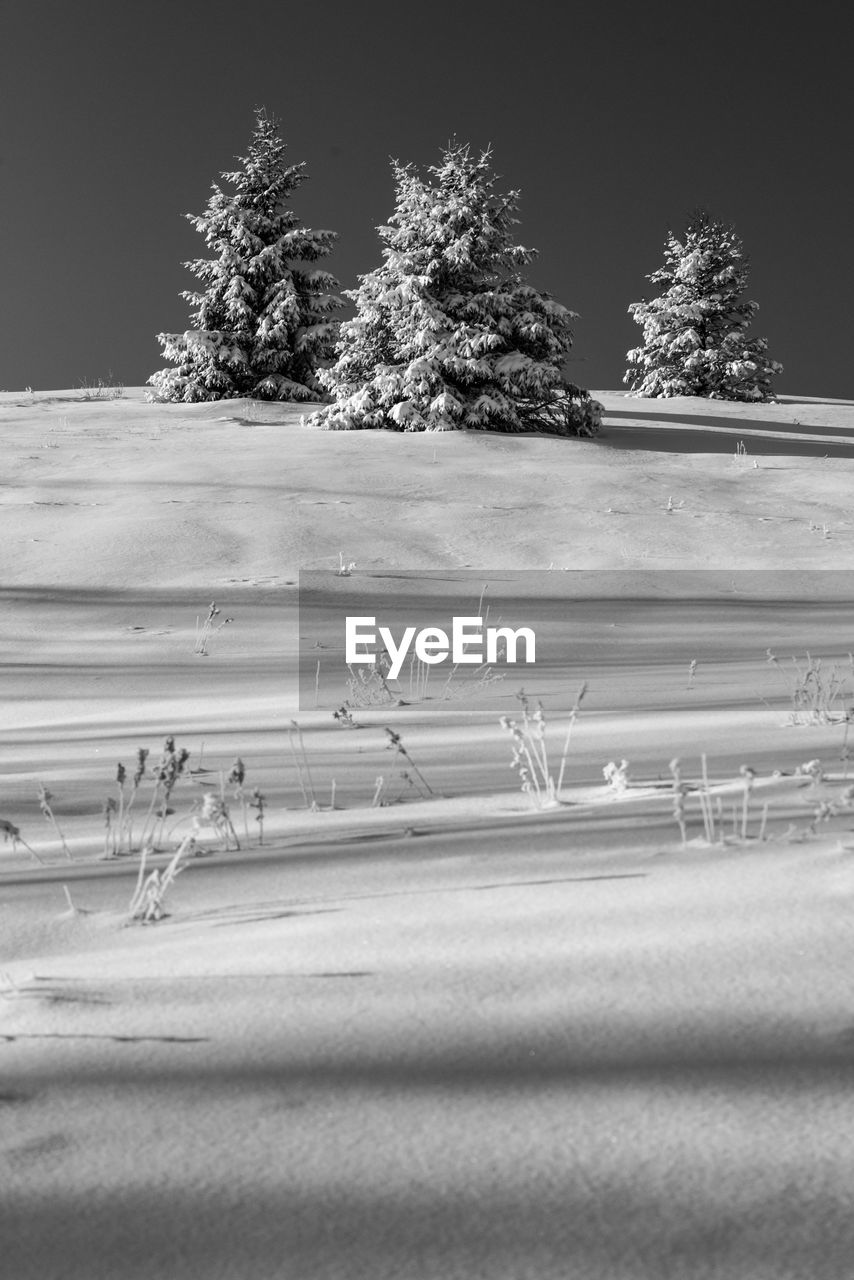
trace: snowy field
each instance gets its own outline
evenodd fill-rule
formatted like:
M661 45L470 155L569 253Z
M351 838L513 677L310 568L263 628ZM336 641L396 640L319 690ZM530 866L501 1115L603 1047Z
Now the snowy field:
M299 409L261 404L149 405L137 389L116 401L86 402L75 392L0 395L2 611L0 814L32 848L0 844L0 1238L13 1280L231 1280L247 1276L310 1280L847 1280L854 1254L852 1083L854 1079L854 773L845 718L853 702L854 404L783 397L777 405L637 400L598 391L607 424L596 442L470 434L319 433L301 428ZM521 717L514 676L452 698L402 687L404 704L354 708L355 727L335 723L331 682L298 710L298 570L336 568L340 555L356 564L348 584L420 569L450 605L471 604L471 569L498 600L516 569L557 628L564 609L577 625L571 643L523 683L545 705L550 770L556 775L577 690L586 681L557 805L538 808L521 790L500 716ZM231 804L240 850L223 851L211 831L171 889L159 924L125 927L139 856L105 857L104 803L141 746L155 759L167 734L191 755L172 797L170 849L186 834L191 803L240 757L266 801L263 845L253 811ZM213 599L230 622L196 655L196 625ZM398 732L427 785L406 783L385 727ZM596 594L565 568L625 571ZM49 788L56 828L39 812L38 785ZM627 760L623 781L608 785L602 768ZM299 720L306 756L295 755L290 720ZM686 784L679 814L671 760ZM630 603L649 594L663 597L654 611ZM380 774L390 803L371 807Z
M785 397L777 405L749 405L697 400L633 400L620 393L592 393L606 406L605 430L595 442L471 433L410 434L301 432L299 408L230 401L187 406L146 404L141 389L115 402L84 402L78 393L0 394L0 440L3 449L4 583L38 587L186 588L186 607L193 616L213 590L221 597L248 586L281 587L295 581L299 567L334 568L340 553L363 569L393 566L408 568L818 568L854 566L854 530L850 498L854 458L854 403Z

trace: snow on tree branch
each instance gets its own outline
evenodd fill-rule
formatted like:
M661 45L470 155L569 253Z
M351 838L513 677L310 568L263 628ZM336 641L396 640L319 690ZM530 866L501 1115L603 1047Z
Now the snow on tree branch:
M304 229L286 203L305 177L305 164L289 165L284 160L285 147L275 119L259 108L249 151L240 169L224 172L221 179L235 189L231 194L215 183L204 215L186 215L215 256L185 263L206 288L182 293L193 309L189 328L182 334L158 334L165 358L172 366L150 376L154 400L190 402L245 397L273 400L318 400L326 397L317 377L318 362L331 358L335 339L328 313L343 306L334 277L320 270L300 271L299 262L313 262L329 253L337 237L333 231Z
M630 304L629 311L643 330L643 344L627 352L628 367L624 379L635 395L649 397L696 396L737 401L767 401L773 398L771 380L783 367L766 356L767 342L764 338L748 338L746 332L759 304L743 299L749 271L742 243L733 228L711 218L703 209L690 218L682 241L669 232L664 251L664 265L647 277L652 284L663 287L659 297Z
M488 151L475 157L469 147L454 143L444 150L441 160L423 179L412 165L392 164L396 193L394 212L378 232L383 245L383 264L360 279L359 287L345 294L356 303L356 317L341 323L334 366L319 372L318 379L335 401L309 417L308 424L329 429L385 428L410 431L468 428L591 436L599 429L602 407L563 377L563 365L572 343L571 323L575 314L529 284L520 271L536 254L514 242L511 233L519 192L497 195Z

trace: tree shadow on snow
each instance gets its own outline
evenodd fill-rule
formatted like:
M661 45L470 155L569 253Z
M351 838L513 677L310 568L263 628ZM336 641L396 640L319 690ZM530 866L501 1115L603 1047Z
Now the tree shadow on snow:
M846 428L808 426L746 419L684 415L674 415L671 426L665 415L618 411L610 411L596 442L607 447L678 454L695 453L734 454L739 441L745 443L746 453L741 465L748 466L752 456L783 455L818 458L854 458L854 434ZM642 425L639 420L648 419L650 425ZM820 437L815 439L803 439L804 436ZM840 437L830 441L826 437ZM624 419L624 424L613 419Z

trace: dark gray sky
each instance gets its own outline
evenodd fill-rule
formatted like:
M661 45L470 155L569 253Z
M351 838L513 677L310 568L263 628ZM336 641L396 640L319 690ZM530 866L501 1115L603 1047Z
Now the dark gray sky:
M768 337L771 355L786 366L776 389L793 394L854 398L850 297L852 281L851 50L854 31L849 5L831 0L793 7L774 0L719 0L715 3L510 0L241 0L5 0L2 11L0 177L2 181L2 327L0 389L56 389L107 376L135 386L163 364L154 334L186 328L189 309L178 293L195 282L180 263L204 252L203 240L180 214L202 212L213 180L248 146L256 103L279 115L291 162L307 161L309 177L292 203L305 224L339 231L339 247L327 264L347 289L381 260L375 228L394 207L388 156L427 165L453 134L478 149L491 143L504 187L522 188L520 241L541 251L529 275L579 315L571 376L590 388L620 388L626 351L641 333L625 312L649 288L643 276L660 265L665 234L699 204L737 227L753 262L749 293L762 307L752 332Z

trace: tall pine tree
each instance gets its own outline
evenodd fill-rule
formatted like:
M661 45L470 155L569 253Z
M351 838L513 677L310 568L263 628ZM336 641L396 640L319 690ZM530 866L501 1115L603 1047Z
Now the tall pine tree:
M305 178L305 164L288 165L276 120L259 107L248 155L239 158L242 168L220 175L235 190L226 193L216 182L203 215L185 215L202 235L213 256L184 263L199 279L204 289L181 294L192 304L191 328L182 334L161 334L157 337L173 367L151 375L152 399L190 402L249 396L266 400L315 400L325 398L316 378L318 362L332 357L336 328L330 314L344 303L336 293L338 281L325 271L305 266L328 254L337 238L335 232L304 229L286 203Z
M748 338L746 332L759 304L742 298L750 274L742 243L732 227L713 219L702 209L690 218L682 241L670 231L664 250L665 265L646 278L663 290L657 298L630 304L629 311L643 330L644 344L627 352L628 369L624 378L635 394L648 397L695 396L738 401L766 401L772 398L771 380L783 367L766 356L767 342L764 338Z
M570 323L575 314L525 281L522 269L536 253L515 243L512 233L519 192L496 195L489 150L475 158L467 146L454 143L444 150L440 164L429 168L426 180L410 165L392 164L397 200L388 224L377 229L384 245L382 266L360 278L360 287L345 294L356 303L356 317L341 324L335 365L319 373L319 381L334 395L334 403L310 416L309 423L329 429L386 428L411 431L477 428L510 432L545 431L569 435L594 435L600 423L601 406L564 378L563 365L572 341Z

